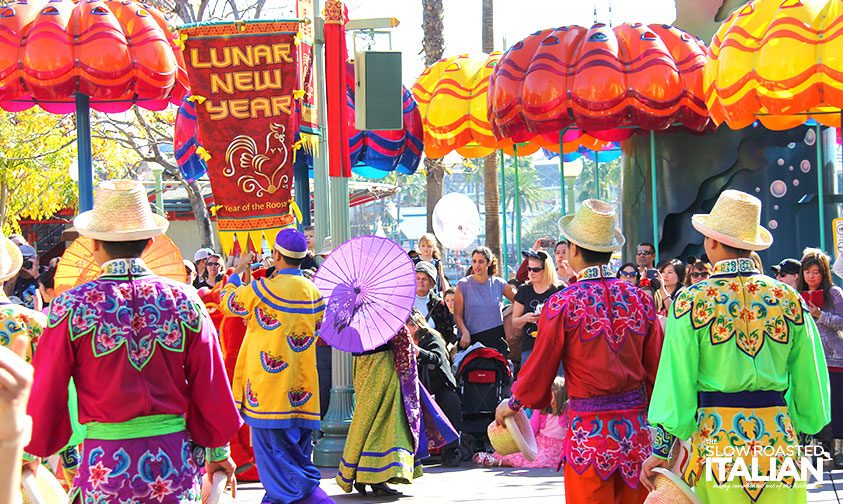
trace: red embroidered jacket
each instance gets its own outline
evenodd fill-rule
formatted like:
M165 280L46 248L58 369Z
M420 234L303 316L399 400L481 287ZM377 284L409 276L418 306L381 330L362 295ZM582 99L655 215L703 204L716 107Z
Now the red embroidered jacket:
M513 396L526 407L540 409L548 406L551 399L551 385L556 375L559 363L563 364L568 396L572 398L593 398L630 391L643 385L649 398L655 381L663 339L663 332L657 320L653 301L646 293L629 283L616 279L605 265L601 268L594 266L580 272L576 283L553 295L544 305L538 326L538 333L533 353L513 387Z

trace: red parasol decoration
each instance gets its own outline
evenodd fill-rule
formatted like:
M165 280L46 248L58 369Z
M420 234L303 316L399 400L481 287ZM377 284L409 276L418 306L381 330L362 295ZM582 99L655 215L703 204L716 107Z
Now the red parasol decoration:
M472 55L462 54L443 58L425 69L418 78L412 89L420 110L424 128L424 153L431 158L440 158L453 151L469 158L478 158L487 156L500 148L510 155L514 154L514 144L512 139L496 139L489 121L488 104L488 91L490 87L490 78L502 55L501 51L488 54ZM556 152L559 148L559 139L530 135L517 139L518 143L528 143L517 147L518 155L530 155L543 147ZM598 150L604 148L602 142L573 131L566 135L566 152L572 152L581 146Z
M617 141L626 138L631 133L614 131L620 128L664 130L678 124L692 131L702 131L710 124L702 94L702 73L705 62L705 47L700 40L677 28L667 25L624 24L612 27L599 23L591 27L569 26L537 32L514 45L502 57L491 78L489 93L489 115L496 137L519 141L541 134L555 140L561 130L576 127L599 139Z
M513 46L502 57L491 78L489 88L489 118L497 138L517 141L534 136L564 141L563 132L577 128L598 139L610 141L624 140L636 129L650 132L650 162L653 239L657 259L659 252L655 145L654 132L679 126L691 131L702 132L712 124L704 103L702 83L706 49L701 40L679 29L668 25L623 24L613 27L598 23L588 28L573 25L536 32Z
M90 210L93 205L93 182L90 127L90 108L108 113L125 111L135 104L150 110L162 110L170 103L179 104L189 86L181 52L177 47L182 39L173 39L163 13L149 6L130 0L32 0L20 0L0 8L0 108L12 112L28 109L36 104L48 112L59 114L76 112L79 174L79 211Z
M75 97L77 93L89 96L92 108L104 112L122 112L135 104L151 110L162 110L170 103L179 104L188 87L183 59L163 14L150 6L129 0L89 0L77 2L70 0L36 0L14 2L0 9L0 107L11 112L27 109L37 104L49 112L62 114L74 112L76 108Z
M327 128L331 135L336 135L329 143L329 175L336 177L351 177L351 167L349 149L349 133L345 123L346 93L345 85L346 81L346 64L347 54L345 38L345 25L348 21L347 10L341 0L328 0L325 5L324 14L326 105Z

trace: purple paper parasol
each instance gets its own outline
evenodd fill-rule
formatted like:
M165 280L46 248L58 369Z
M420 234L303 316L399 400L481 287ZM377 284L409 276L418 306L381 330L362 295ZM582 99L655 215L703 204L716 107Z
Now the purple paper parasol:
M332 251L319 268L314 280L327 303L324 319L318 335L335 348L350 352L361 352L374 349L384 344L394 336L407 320L414 304L416 284L414 264L405 251L396 243L388 239L374 236L364 236L347 241Z

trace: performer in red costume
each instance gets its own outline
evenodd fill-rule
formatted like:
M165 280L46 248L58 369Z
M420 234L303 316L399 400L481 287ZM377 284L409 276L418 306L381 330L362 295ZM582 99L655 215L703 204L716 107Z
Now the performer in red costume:
M240 317L226 317L219 308L221 287L228 281L229 276L233 271L233 267L227 271L222 282L218 282L212 289L201 289L199 293L219 334L226 372L230 383L233 379L237 357L245 335L246 327L245 320ZM237 466L236 475L238 480L244 482L256 482L260 480L255 462L253 450L250 439L250 428L244 423L230 442L231 455ZM261 278L265 273L265 269L255 271L251 273L254 278Z

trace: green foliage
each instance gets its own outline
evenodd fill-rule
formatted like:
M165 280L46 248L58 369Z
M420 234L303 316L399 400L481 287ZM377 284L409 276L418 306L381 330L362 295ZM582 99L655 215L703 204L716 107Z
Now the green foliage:
M70 176L70 169L77 157L74 115L54 115L34 107L26 111L14 113L0 112L0 222L5 233L18 232L20 218L46 219L62 209L75 206L78 198L77 186ZM132 156L111 142L98 141L93 144L94 165L99 178L111 177L121 173L120 169Z
M537 172L533 167L531 158L519 158L518 183L520 198L520 212L537 211L549 194L548 189L543 186ZM505 161L504 169L505 183L504 208L514 212L514 206L516 191L516 184L514 158L508 157Z

